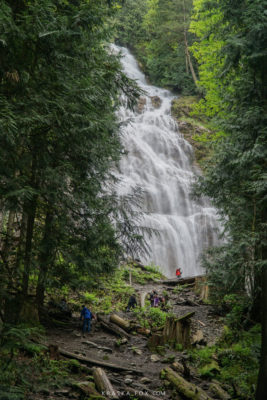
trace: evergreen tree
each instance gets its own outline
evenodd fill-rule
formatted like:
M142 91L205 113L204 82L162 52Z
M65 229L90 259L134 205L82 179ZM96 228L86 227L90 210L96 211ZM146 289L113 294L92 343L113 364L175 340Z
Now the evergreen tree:
M222 268L226 269L225 282L232 291L243 291L244 297L249 293L251 308L250 317L257 319L260 311L262 316L262 358L256 399L264 399L266 394L267 346L266 306L267 275L266 246L267 242L266 231L266 144L266 73L267 58L266 51L267 33L266 1L251 1L247 0L237 1L222 0L218 1L195 0L194 21L191 26L199 41L194 46L194 53L200 64L200 83L206 91L206 96L199 107L212 117L221 133L214 147L214 155L207 170L207 174L200 182L200 191L210 196L215 204L221 211L224 218L227 237L227 244L220 249L209 262L209 268L212 272L213 278L222 274Z
M25 298L30 290L34 292L35 286L29 287L31 274L38 274L37 301L42 305L48 276L55 273L55 265L61 263L70 268L74 263L83 273L90 274L115 267L120 251L116 231L111 221L112 209L116 207L104 183L113 179L111 168L119 160L121 148L119 134L119 126L115 113L118 108L121 91L128 95L130 105L138 93L136 86L122 73L118 57L110 52L105 44L110 38L109 26L104 23L113 13L116 7L103 0L81 1L42 0L29 2L19 1L3 1L0 6L1 23L0 34L0 86L1 118L0 139L1 178L0 193L2 210L1 259L3 279L1 293L14 290Z

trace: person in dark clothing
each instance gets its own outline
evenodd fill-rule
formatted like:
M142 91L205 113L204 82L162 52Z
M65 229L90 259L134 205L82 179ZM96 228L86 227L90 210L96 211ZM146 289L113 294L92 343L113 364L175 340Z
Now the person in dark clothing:
M157 291L155 290L154 290L149 294L149 298L148 298L150 302L150 306L153 307L154 307L154 300L157 295Z
M137 306L136 295L134 294L130 296L126 310L127 312L130 311L131 308L135 308Z
M82 308L80 319L81 320L83 320L83 326L82 330L84 335L86 331L89 332L90 332L91 328L91 321L93 317L92 313L91 312L88 308L83 305Z

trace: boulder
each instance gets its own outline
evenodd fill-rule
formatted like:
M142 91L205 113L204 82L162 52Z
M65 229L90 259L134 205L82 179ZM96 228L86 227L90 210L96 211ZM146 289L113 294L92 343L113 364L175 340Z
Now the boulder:
M152 104L154 108L160 108L162 102L160 98L157 96L152 96L151 99Z

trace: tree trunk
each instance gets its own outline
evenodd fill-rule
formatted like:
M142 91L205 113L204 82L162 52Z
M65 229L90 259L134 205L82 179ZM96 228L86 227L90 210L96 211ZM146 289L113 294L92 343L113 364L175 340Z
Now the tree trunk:
M37 204L37 196L34 196L32 200L27 206L27 220L26 241L25 245L24 266L23 278L22 287L22 292L24 296L26 296L28 292L29 275L30 273L31 265L32 247L32 243L34 226Z
M192 76L194 82L197 88L197 82L198 80L192 63L188 46L187 35L186 20L186 16L185 1L183 0L184 21L184 38L186 57L186 64L188 61L189 66Z
M117 399L119 398L114 389L107 376L105 372L102 368L94 368L93 371L93 375L96 386L99 391L102 395L107 397L110 399Z
M13 211L9 211L8 220L7 224L6 237L3 245L2 252L2 258L5 265L8 265L8 261L10 250L11 244L12 246L13 234L14 224L15 216L15 212Z
M262 327L262 336L261 353L260 368L258 378L257 388L256 395L256 400L265 400L267 393L267 267L262 267L262 280L261 305Z
M39 270L38 281L36 291L36 299L39 310L43 306L44 300L45 289L47 277L49 266L52 260L54 247L54 242L52 237L52 227L53 215L51 211L47 211L45 222L44 232L42 242L40 247L39 264L40 272Z
M112 314L110 317L110 321L113 323L114 323L123 329L127 331L130 329L130 322L126 320L125 320L117 315L116 314Z
M170 368L169 367L163 370L163 374L165 375L165 378L173 384L177 390L179 394L183 395L186 399L199 400L213 400L207 394L204 390L192 383L187 381L177 373Z
M171 343L175 347L176 344L181 344L185 348L190 347L190 318L196 313L192 312L186 314L178 319L174 317L168 317L165 324L164 329L162 334L164 343Z

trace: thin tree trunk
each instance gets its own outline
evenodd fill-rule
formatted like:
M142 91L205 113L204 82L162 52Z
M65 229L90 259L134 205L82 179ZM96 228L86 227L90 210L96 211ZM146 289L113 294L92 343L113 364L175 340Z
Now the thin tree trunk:
M8 272L8 279L12 279L11 278L12 272L11 274L9 264L10 254L10 250L12 245L13 235L15 216L15 212L13 211L9 211L7 226L5 241L4 241L1 253L2 260L5 267Z
M32 249L32 243L34 227L36 213L37 203L37 196L34 196L32 200L27 207L27 220L26 241L25 245L24 266L23 278L22 287L22 292L24 296L26 296L28 292L28 288L30 271L31 267Z
M256 400L265 400L267 392L267 267L263 267L262 272L262 278L261 283L262 281L261 304L262 328L262 336L261 353L260 368L258 378L257 388L256 395ZM265 254L266 256L266 249Z
M186 64L188 61L189 66L192 76L194 82L197 87L197 82L198 80L192 63L188 46L187 36L186 21L186 16L185 1L183 0L183 4L184 20L184 38L186 57Z
M39 270L38 281L36 291L36 299L38 307L39 308L43 306L45 290L46 283L49 265L51 264L52 253L54 249L54 246L51 239L53 215L51 211L48 211L46 215L44 231L43 239L42 240L39 260L40 272Z

